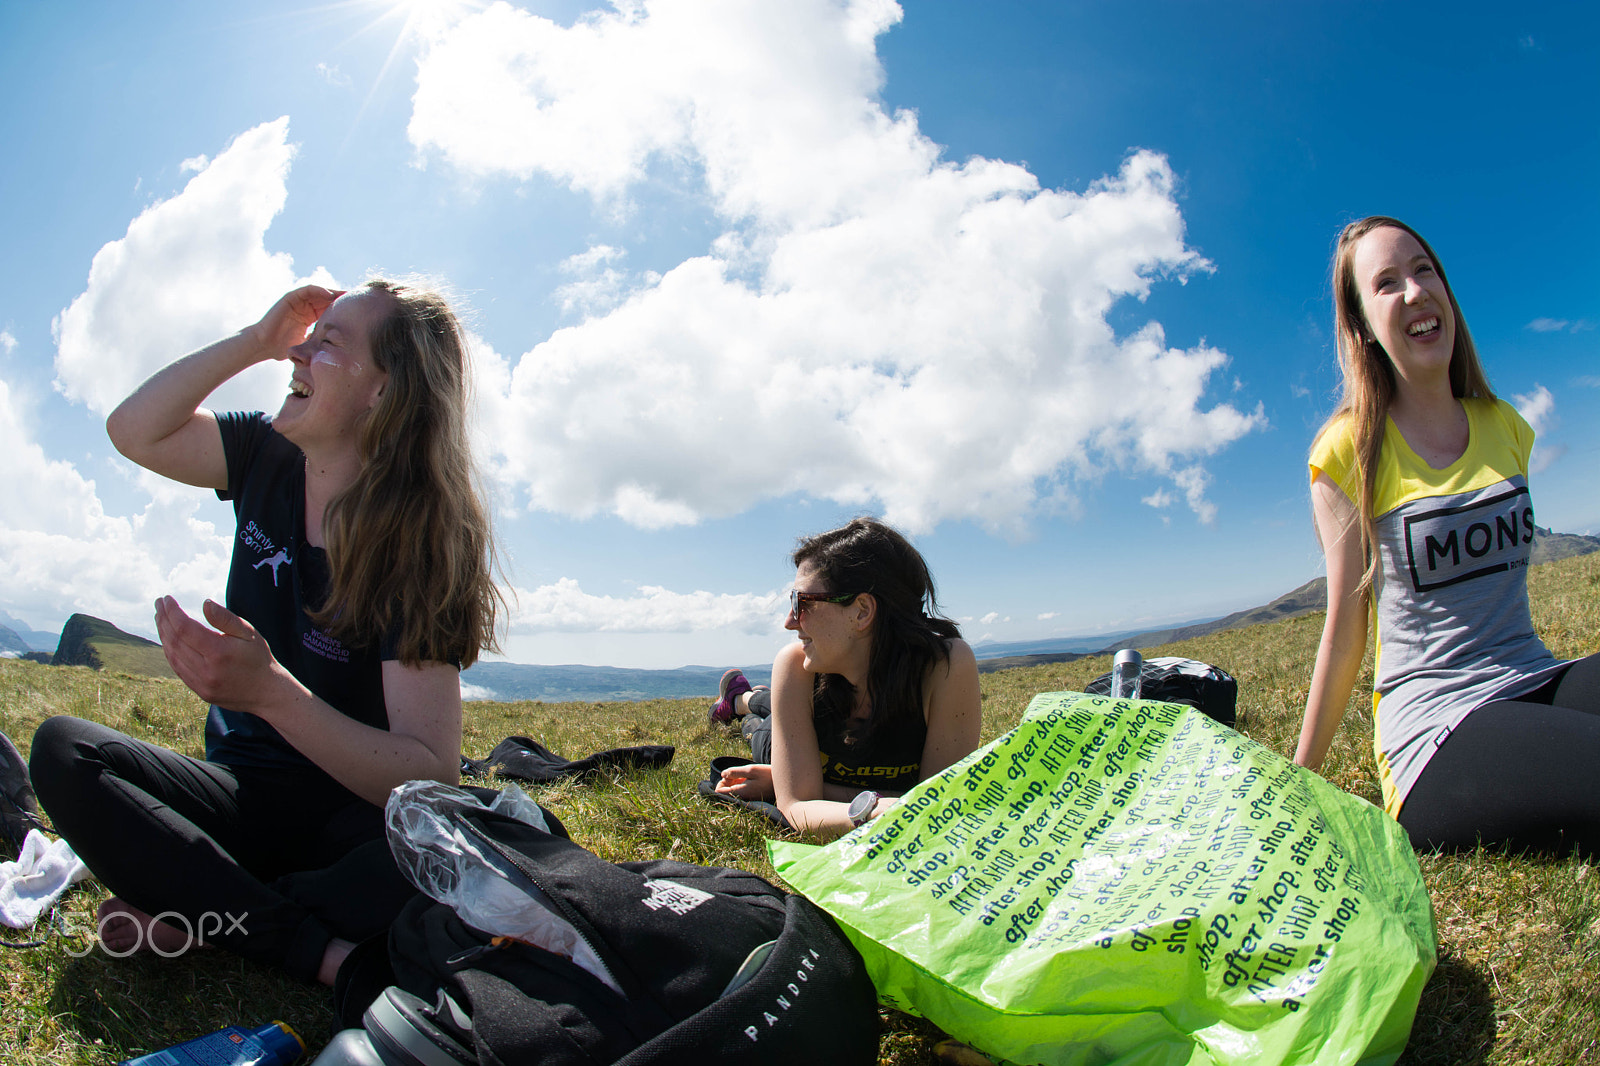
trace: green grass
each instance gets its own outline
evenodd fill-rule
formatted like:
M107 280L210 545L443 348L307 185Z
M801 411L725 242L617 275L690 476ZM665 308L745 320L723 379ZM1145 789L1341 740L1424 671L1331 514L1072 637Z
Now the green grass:
M1600 871L1578 859L1525 858L1480 852L1420 860L1437 916L1441 962L1423 997L1404 1064L1542 1064L1600 1062ZM326 994L215 951L197 952L169 962L150 957L114 959L58 936L42 949L0 952L0 1061L10 1065L108 1063L233 1024L285 1019L317 1048L330 1037ZM465 750L479 756L508 734L530 735L571 758L623 744L674 743L679 751L671 768L539 789L537 797L561 816L578 841L610 860L670 857L692 862L743 867L773 877L764 849L768 823L744 812L701 802L692 790L713 756L744 751L735 733L706 726L705 700L658 700L635 703L476 703L467 705ZM34 726L53 713L78 714L185 752L199 753L204 707L175 681L0 660L0 727L26 751ZM1187 655L1218 664L1239 679L1239 729L1286 755L1293 750L1321 623L1321 614L1209 636L1144 652ZM1600 651L1600 556L1591 555L1533 568L1529 580L1536 626L1555 654L1571 658ZM1038 691L1075 690L1110 667L1107 656L983 675L984 741L1009 729ZM1380 796L1371 753L1370 662L1324 770L1331 781L1370 801ZM937 1031L916 1019L886 1014L881 1066L929 1064ZM90 881L70 892L62 908L69 922L87 927L104 892Z

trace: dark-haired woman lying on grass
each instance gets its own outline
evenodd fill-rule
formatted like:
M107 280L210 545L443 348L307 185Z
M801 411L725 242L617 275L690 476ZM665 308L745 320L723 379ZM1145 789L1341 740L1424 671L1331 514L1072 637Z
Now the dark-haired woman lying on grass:
M822 833L842 833L883 813L910 787L961 759L977 747L981 720L979 681L975 658L954 622L938 615L933 583L923 558L899 532L872 518L858 518L844 527L803 540L792 557L797 570L786 627L799 637L774 660L772 689L753 688L737 669L723 675L721 698L710 708L713 721L741 719L755 762L725 769L716 791L749 800L774 801L794 828Z

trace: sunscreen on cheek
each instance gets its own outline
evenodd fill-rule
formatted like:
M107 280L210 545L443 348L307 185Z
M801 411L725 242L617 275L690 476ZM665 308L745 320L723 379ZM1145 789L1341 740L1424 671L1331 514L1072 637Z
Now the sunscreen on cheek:
M363 369L362 363L352 360L341 361L325 349L318 349L308 361L312 364L321 364L337 369L343 369L352 374L360 374Z

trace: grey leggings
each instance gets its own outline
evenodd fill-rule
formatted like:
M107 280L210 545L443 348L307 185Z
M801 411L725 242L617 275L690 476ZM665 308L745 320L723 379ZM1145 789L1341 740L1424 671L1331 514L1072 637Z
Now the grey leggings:
M772 747L771 732L771 691L764 686L751 691L748 702L748 714L741 720L741 732L752 750L752 763L770 763Z

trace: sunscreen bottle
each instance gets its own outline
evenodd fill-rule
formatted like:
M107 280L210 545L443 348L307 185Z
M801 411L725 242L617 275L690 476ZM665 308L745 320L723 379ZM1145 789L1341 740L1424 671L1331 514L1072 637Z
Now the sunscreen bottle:
M121 1061L117 1066L287 1066L300 1058L304 1051L304 1042L286 1023L276 1021L254 1029L231 1026L209 1035L145 1055Z

